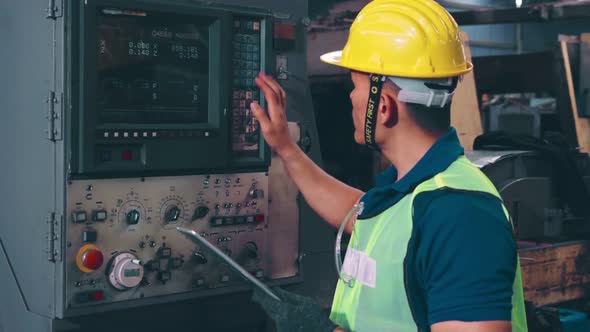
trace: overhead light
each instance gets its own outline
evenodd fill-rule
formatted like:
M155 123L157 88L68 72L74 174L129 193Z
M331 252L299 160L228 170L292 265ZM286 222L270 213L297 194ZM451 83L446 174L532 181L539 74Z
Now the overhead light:
M519 8L522 6L522 0L515 0L516 7Z

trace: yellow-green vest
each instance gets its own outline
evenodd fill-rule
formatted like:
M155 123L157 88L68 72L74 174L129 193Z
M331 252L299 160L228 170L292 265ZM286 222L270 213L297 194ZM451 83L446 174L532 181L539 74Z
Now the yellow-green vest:
M489 179L462 155L444 171L418 185L414 191L376 217L357 221L349 244L376 261L376 288L371 288L354 281L350 286L339 280L334 298L330 317L333 322L349 331L362 332L368 331L375 332L384 331L407 332L416 332L418 328L414 320L412 310L408 300L404 276L404 263L413 227L413 201L418 194L443 188L488 193L500 198L499 194ZM512 332L526 332L527 328L520 266L518 262L513 286L512 309ZM507 209L503 209L509 220Z

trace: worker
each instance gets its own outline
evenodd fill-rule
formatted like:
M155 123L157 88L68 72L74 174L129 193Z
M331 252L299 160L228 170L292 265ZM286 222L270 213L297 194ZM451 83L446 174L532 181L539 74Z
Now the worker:
M508 214L495 187L483 173L466 159L455 129L450 126L450 104L460 78L474 67L466 58L458 26L450 14L433 0L373 0L362 9L351 26L348 40L343 50L325 54L321 58L324 62L349 69L354 88L350 94L355 141L379 151L392 165L376 178L376 187L365 193L338 181L312 162L290 137L285 112L286 94L277 82L261 72L255 80L267 100L267 112L256 102L251 107L267 143L280 158L309 205L326 221L338 229L342 225L351 235L329 317L309 298L279 290L280 303L256 292L254 297L275 321L279 331L331 331L336 328L347 331L522 332L527 330L521 279L515 240ZM345 218L356 205L355 218Z

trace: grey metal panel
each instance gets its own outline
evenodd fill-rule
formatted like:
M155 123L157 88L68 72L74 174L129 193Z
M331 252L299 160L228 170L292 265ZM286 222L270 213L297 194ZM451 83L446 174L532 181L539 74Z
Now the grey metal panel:
M30 312L25 311L25 304L22 299L17 285L12 275L8 272L9 268L6 258L0 247L0 285L2 286L0 289L1 294L0 301L0 332L26 332L49 332L51 320L47 318Z
M45 18L46 1L25 0L16 2L3 1L0 11L3 16L1 20L0 39L3 43L1 56L2 68L0 87L3 93L0 103L3 118L0 122L0 140L4 143L0 165L2 177L0 189L0 233L4 242L6 251L11 258L15 273L31 311L42 315L53 316L54 310L54 283L53 264L48 261L46 250L47 215L54 209L54 156L52 152L52 144L47 139L46 100L53 85L53 60L52 47L53 37L52 22ZM25 310L21 303L14 310ZM2 269L0 273L6 275L6 270ZM4 294L4 290L0 287L0 293Z

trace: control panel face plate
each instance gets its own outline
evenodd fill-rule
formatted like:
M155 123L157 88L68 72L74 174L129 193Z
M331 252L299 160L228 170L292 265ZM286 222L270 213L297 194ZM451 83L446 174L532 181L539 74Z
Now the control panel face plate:
M138 299L240 285L241 281L220 261L176 231L177 225L197 231L228 254L254 275L264 280L288 277L296 261L286 271L271 262L277 258L277 253L270 252L269 229L268 173L242 173L233 174L121 179L79 180L69 182L67 187L66 266L66 304L71 307ZM89 245L104 255L104 262L98 269L96 261L84 262ZM138 277L143 279L134 287ZM295 253L285 253L288 258Z

